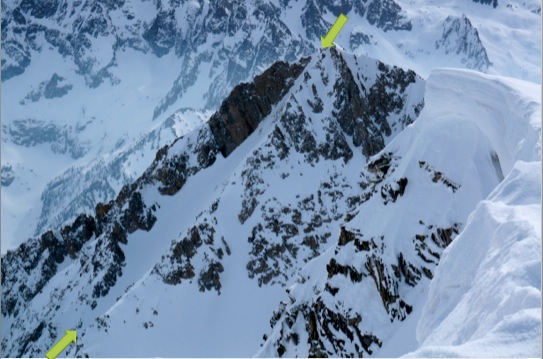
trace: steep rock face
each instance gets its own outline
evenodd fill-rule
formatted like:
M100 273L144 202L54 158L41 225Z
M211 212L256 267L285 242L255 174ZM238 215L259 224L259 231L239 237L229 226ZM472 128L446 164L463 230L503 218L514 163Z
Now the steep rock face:
M363 154L368 157L377 153L383 148L388 137L409 125L422 109L423 102L418 103L413 109L415 114L405 113L406 98L403 96L408 86L416 81L416 74L412 71L408 71L395 67L391 68L382 63L378 63L378 74L376 80L369 89L357 86L354 78L355 74L350 72L347 65L339 55L336 60L340 63L341 78L346 80L342 82L336 82L334 89L336 93L335 107L339 109L333 113L343 130L349 135L353 137L353 145L362 147ZM395 120L388 121L391 114L401 115ZM357 79L360 82L360 73L356 73Z
M11 330L20 331L23 335L17 340L24 343L20 346L5 337L2 342L2 352L12 352L18 355L38 356L44 350L36 341L44 336L48 338L56 338L55 325L49 324L47 332L40 330L29 336L24 333L23 326L38 323L38 329L43 322L41 315L51 316L68 296L93 310L97 304L96 299L106 296L122 274L122 269L125 264L125 256L120 244L126 243L126 234L138 228L149 230L156 219L152 213L154 207L149 209L137 201L138 192L134 192L125 209L121 211L117 207L116 212L121 214L121 220L125 218L124 225L109 222L97 225L95 218L87 215L81 215L70 225L63 227L60 233L48 232L30 240L15 251L9 253L2 259L2 281L4 288L2 295L2 314L4 318L10 318ZM66 264L72 268L76 263L77 279L71 278L67 288L49 297L50 304L46 312L39 314L31 307L34 297L43 296L43 290L60 270L66 268Z
M160 263L157 263L153 269L152 273L160 277L163 282L168 285L178 285L191 280L196 277L199 291L203 292L214 290L220 295L222 286L221 279L221 273L225 271L222 262L225 256L231 256L231 251L229 246L222 235L219 241L215 229L218 223L216 217L206 216L205 213L197 218L198 225L187 230L187 235L178 241L172 241L171 251L166 255L162 256ZM211 218L210 222L207 218Z
M440 228L421 219L416 230L411 235L411 229L402 228L396 237L387 235L387 230L383 228L379 235L365 233L364 228L373 226L377 223L368 218L359 224L354 224L372 209L392 207L392 212L405 201L403 193L415 191L406 178L396 173L403 158L392 153L383 153L367 165L364 177L361 205L354 209L348 224L351 229L341 228L335 251L330 255L321 256L309 266L313 269L301 270L296 284L288 289L290 303L283 302L274 313L270 322L272 331L264 345L261 355L326 357L335 356L348 356L366 357L376 353L386 342L386 336L381 335L382 327L405 320L408 315L412 313L414 304L407 299L406 294L420 283L431 279L442 252L461 230L461 223L456 222L447 228ZM434 187L438 192L447 187Z
M382 29L386 32L392 30L406 30L408 31L412 29L412 25L399 5L395 1L391 0L380 1L375 0L368 2L366 16L370 24Z
M331 231L346 213L341 202L349 196L337 190L338 186L351 187L346 176L335 173L315 186L306 196L297 196L293 205L271 196L270 184L278 174L281 181L289 181L288 164L299 156L316 168L326 171L328 164L340 160L345 165L349 164L356 152L366 157L383 148L386 143L417 117L423 105L421 86L423 82L413 73L364 58L358 59L331 48L291 66L279 62L256 78L254 84L243 84L235 88L209 123L217 149L227 156L246 138L267 115L277 120L263 144L246 157L241 172L241 209L237 216L240 224L251 228L247 241L251 244L250 258L246 265L249 277L257 280L260 285L285 284L297 270L299 260L306 262L321 252L331 235ZM193 256L199 251L221 263L223 253L229 251L212 239L230 235L219 230L216 211L222 202L219 197L210 208L199 215L196 227L187 230L187 235L172 245L169 252L155 270L167 284L177 284L194 276ZM180 243L193 243L194 253L180 255ZM355 196L347 200L347 208L352 208L361 199ZM203 236L202 230L209 240L194 240ZM297 77L287 77L292 71ZM251 110L238 110L249 106Z
M261 75L256 76L253 83L237 85L230 95L222 104L218 112L210 118L209 125L220 152L226 157L256 129L260 122L271 112L272 106L288 92L295 80L303 70L307 60L292 65L282 62L276 63Z
M57 272L58 266L63 263L67 256L75 259L83 244L98 234L94 218L83 214L78 217L71 226L64 226L59 234L49 231L36 238L31 239L16 250L7 254L2 261L2 281L4 288L2 306L2 315L16 317Z
M486 50L482 44L477 30L463 13L461 17L449 16L445 21L443 27L443 33L441 39L435 42L436 49L444 49L446 54L453 53L458 55L462 54L462 62L466 67L482 71L486 71L491 64L487 54Z
M127 236L138 230L149 231L157 220L153 213L158 209L155 204L148 205L144 203L141 195L142 181L124 188L115 200L106 205L100 204L96 207L96 216L82 214L71 224L63 227L59 233L49 231L40 236L31 239L14 251L9 251L2 261L2 282L6 289L2 292L2 316L10 318L12 330L19 329L23 335L18 340L24 342L20 347L10 339L4 338L2 342L3 352L12 352L18 355L39 355L44 349L36 341L43 336L54 339L55 335L55 325L49 325L47 331L39 330L28 336L22 329L26 322L30 325L43 318L32 307L32 301L34 297L43 295L43 290L59 271L62 264L62 269L68 267L75 271L68 287L49 297L50 305L44 314L51 315L59 308L63 300L69 297L93 311L96 307L98 298L105 297L123 274L125 263L125 255L121 246L127 243ZM38 328L44 323L39 321ZM142 177L141 181L150 180Z
M260 284L279 282L284 283L296 267L293 263L302 256L306 262L321 251L331 235L327 223L336 224L347 212L340 210L336 203L344 201L348 195L337 190L338 185L344 188L350 187L348 178L335 173L316 186L315 190L296 200L295 207L266 200L268 184L264 169L278 167L277 161L288 162L297 151L307 163L318 168L317 163L341 160L345 166L353 159L354 151L367 157L374 151L382 149L390 137L417 117L417 109L423 105L420 97L418 103L406 103L407 93L416 94L417 79L414 73L388 67L379 63L346 63L355 60L333 50L321 53L321 57L313 60L310 66L320 71L304 72L302 84L299 91L289 97L282 113L276 115L281 120L269 137L269 147L278 151L276 156L270 155L267 149L256 151L246 160L246 168L242 172L243 184L245 188L241 210L238 217L242 224L252 218L260 218L252 228L249 240L253 248L247 268L250 276L258 278ZM396 93L401 104L388 112L376 112L368 101L372 100L383 102L384 97L389 98L388 93ZM328 95L331 99L321 98L323 91L314 90L324 85L329 89ZM354 196L347 199L348 209L355 205L361 198ZM357 71L369 73L373 79L363 79ZM406 123L398 124L394 123L397 117L410 119ZM325 69L335 67L335 79ZM313 101L323 103L322 109L312 106ZM392 123L396 131L389 130ZM288 173L281 174L284 181ZM295 240L302 235L303 241Z

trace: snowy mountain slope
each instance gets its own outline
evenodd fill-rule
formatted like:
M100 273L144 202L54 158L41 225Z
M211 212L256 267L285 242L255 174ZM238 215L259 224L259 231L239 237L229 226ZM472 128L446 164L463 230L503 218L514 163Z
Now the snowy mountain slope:
M424 308L418 327L417 336L422 346L409 356L420 357L455 356L459 357L474 356L537 357L541 355L541 179L541 162L526 162L518 161L507 177L486 200L481 202L471 216L465 230L453 243L444 255L429 290L429 298Z
M43 232L47 227L60 228L67 218L74 218L87 208L93 208L97 203L114 198L121 188L123 184L137 177L153 159L153 153L158 149L171 142L176 138L190 131L207 120L210 116L210 112L203 112L190 109L180 109L167 119L159 126L131 144L123 146L123 142L128 142L122 137L116 146L118 149L108 156L67 170L47 184L42 194L42 207L35 234ZM72 194L67 194L71 190L79 190ZM109 178L105 182L104 178Z
M428 300L423 309L417 330L417 336L420 346L411 356L513 356L536 357L541 355L541 137L540 133L535 139L527 136L525 148L520 148L507 177L484 201L480 202L470 217L465 229L445 252L429 290ZM540 100L540 89L517 82L513 86L505 82L515 90L515 97L521 98L530 114L529 118L532 126L540 131L541 107L536 105ZM457 330L460 322L462 330ZM465 258L461 262L456 258Z
M2 153L3 192L11 199L2 203L3 218L11 218L2 227L3 249L13 248L23 240L48 228L57 229L81 211L91 213L95 203L111 198L111 188L96 190L95 176L77 181L66 180L59 188L59 179L71 178L89 163L107 163L110 152L130 151L129 146L145 137L179 108L215 108L237 83L252 78L279 59L293 61L320 48L320 36L325 33L340 12L347 14L350 19L336 41L344 48L413 70L425 77L435 66L457 66L513 76L538 82L540 75L540 6L537 1L501 2L495 7L468 1L435 4L431 1L386 1L364 0L352 3L345 1L260 1L245 3L214 1L87 1L75 2L61 1L3 0L2 5L2 64L3 102L10 105L2 107L3 134ZM45 127L54 125L57 129L50 133L63 139L46 146L27 144L40 142L31 128L23 127L30 142L13 141L8 129L29 121ZM141 174L145 166L127 176L120 175L113 165L94 170L107 177L114 192ZM51 212L52 187L58 188L54 195L63 194L58 208ZM14 198L25 198L26 206L17 205Z
M417 117L423 105L424 81L413 72L391 67L372 59L354 56L332 49L320 52L291 65L279 61L251 83L238 85L208 122L158 151L152 164L137 181L124 187L113 202L98 205L94 216L82 216L72 225L59 232L48 232L7 253L2 262L3 304L3 352L9 355L37 355L56 339L56 329L66 326L77 328L82 339L67 355L157 355L155 346L138 347L128 343L112 346L106 345L115 334L131 330L131 339L143 343L168 341L175 344L161 347L161 355L237 355L250 355L256 351L270 313L283 295L283 289L303 264L323 251L349 211L360 202L359 170L367 158L380 150ZM200 338L206 336L222 344L204 349ZM245 317L247 325L231 331L232 321ZM258 305L248 305L239 298L259 298ZM191 319L199 315L207 318L196 325ZM66 314L61 319L56 314L61 307ZM153 293L169 293L167 297L156 297Z
M349 39L345 36L343 42L337 41L343 46L349 41L351 51L382 59L387 59L389 63L409 67L426 78L433 69L439 67L453 67L474 69L485 72L522 79L540 84L541 72L540 60L541 44L541 4L537 1L500 1L496 7L469 1L419 1L398 1L407 18L412 22L411 32L379 32L357 21L349 21L347 26L351 26L347 32Z
M497 341L508 343L524 340L504 351L509 356L540 355L541 323L540 250L541 245L539 193L536 186L541 159L540 90L538 86L516 80L484 76L478 73L436 69L428 79L425 97L426 105L417 121L401 133L368 163L366 171L375 173L377 178L369 187L368 199L357 208L355 216L343 226L337 244L309 263L300 273L298 282L289 288L289 300L280 304L271 319L272 329L258 355L265 356L398 356L418 347L413 329L418 325L417 337L423 345L413 356L460 355L505 355L491 346ZM507 206L502 200L515 204L515 198L526 199L526 209L505 207L502 215L492 207ZM503 225L494 231L492 216ZM519 296L507 300L510 290L514 290ZM526 264L514 265L519 258L528 259ZM522 161L537 161L526 166ZM504 173L508 179L500 185ZM429 300L425 304L430 282ZM451 250L443 251L452 242ZM518 245L504 240L519 241ZM458 233L460 244L455 245Z
M4 126L4 139L21 142L23 148L15 152L12 148L4 147L9 159L4 163L2 168L13 168L11 184L2 190L3 198L3 238L11 238L16 242L41 233L50 228L58 228L81 213L93 208L98 202L112 199L125 183L137 178L153 158L153 152L210 118L210 112L197 111L190 109L181 109L145 134L130 138L128 132L121 135L109 153L95 156L95 152L105 152L102 147L98 149L92 148L94 139L82 140L79 136L83 130L67 125L60 127L51 122L46 123L34 120L15 121L13 126ZM13 160L21 157L28 158L23 163ZM43 182L43 176L51 178L49 182ZM73 161L75 153L82 155ZM11 245L6 239L6 251ZM66 163L74 163L66 168Z

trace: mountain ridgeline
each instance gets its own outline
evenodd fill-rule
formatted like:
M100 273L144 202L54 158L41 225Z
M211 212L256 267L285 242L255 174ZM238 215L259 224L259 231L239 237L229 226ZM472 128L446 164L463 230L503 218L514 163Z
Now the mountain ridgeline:
M218 158L228 159L255 132L267 128L268 135L246 159L240 179L243 185L233 207L239 207L238 226L251 226L251 235L245 239L252 247L245 264L246 275L257 280L259 285L286 284L303 263L321 253L348 212L364 199L359 196L344 198L347 194L338 192L338 186L350 186L353 194L358 191L341 172L331 173L330 182L319 182L295 208L263 200L283 192L281 185L269 185L273 181L265 174L271 170L281 173L283 180L294 173L289 164L292 158L302 158L312 167L361 166L367 158L378 152L407 125L415 121L423 106L423 82L415 73L386 65L367 58L359 58L331 49L293 63L277 62L250 83L242 83L236 87L206 124L158 151L155 160L138 180L124 187L113 201L97 205L94 215L82 214L72 223L58 232L50 231L32 239L4 256L2 263L3 298L1 314L10 321L12 335L5 336L2 343L3 353L17 355L38 355L43 344L54 341L54 314L66 299L67 292L76 293L81 310L91 312L123 275L126 264L125 247L130 245L132 234L138 231L151 233L160 214L161 196L175 196L191 178L214 165ZM219 233L220 217L214 214L223 201L219 195L208 210L204 210L193 225L164 254L152 271L166 284L174 285L196 277L201 291L221 290L222 258L231 254L232 241L244 241L231 233ZM57 284L51 281L67 265L75 275L67 288L52 292L45 309L38 312L32 304ZM281 217L269 217L267 207L275 209ZM73 354L81 355L86 352L82 343ZM206 252L205 260L197 258L197 252ZM73 323L80 331L82 323ZM155 190L159 197L148 195Z

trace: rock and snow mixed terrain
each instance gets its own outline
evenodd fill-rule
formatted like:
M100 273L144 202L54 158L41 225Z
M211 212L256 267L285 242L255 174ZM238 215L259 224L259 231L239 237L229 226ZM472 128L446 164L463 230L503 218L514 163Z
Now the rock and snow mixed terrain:
M422 1L261 1L240 3L225 1L2 1L2 356L41 356L68 329L78 330L78 344L67 348L67 356L496 356L541 356L541 163L540 6L537 2L475 1L466 3ZM341 11L350 16L333 49L319 50L320 38ZM472 69L434 69L442 66Z
M356 215L342 227L338 242L301 271L298 282L289 288L289 299L275 312L273 329L260 354L271 357L282 353L286 356L395 356L417 348L417 339L422 345L414 356L538 356L541 352L541 273L541 190L541 138L539 86L460 70L435 70L426 81L425 107L414 124L406 129L370 161L367 168L379 175L370 191L370 198L358 207ZM397 196L387 196L396 187ZM402 179L405 186L397 187Z

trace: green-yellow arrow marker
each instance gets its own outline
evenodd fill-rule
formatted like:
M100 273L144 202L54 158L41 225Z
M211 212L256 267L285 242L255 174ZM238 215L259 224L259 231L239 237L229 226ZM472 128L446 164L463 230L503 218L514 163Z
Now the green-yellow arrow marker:
M76 331L74 330L66 330L65 333L66 333L64 337L57 342L46 354L46 358L51 359L55 359L71 342L76 343Z
M325 37L321 37L322 48L326 48L331 47L333 46L333 42L347 21L348 19L344 14L340 14L339 16Z

